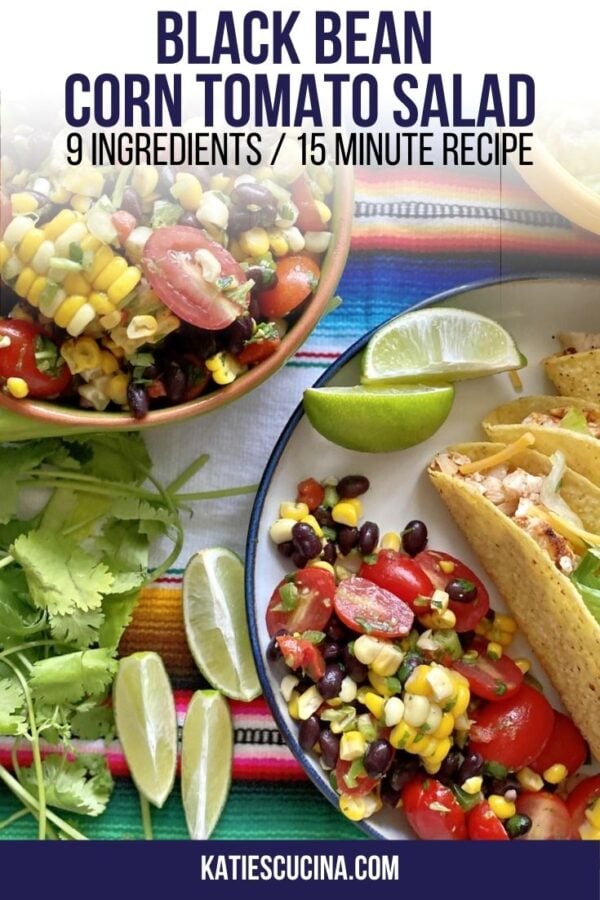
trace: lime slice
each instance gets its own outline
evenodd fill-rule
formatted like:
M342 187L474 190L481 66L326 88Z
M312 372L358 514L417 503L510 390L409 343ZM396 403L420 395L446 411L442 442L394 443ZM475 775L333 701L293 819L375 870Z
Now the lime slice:
M495 321L470 311L442 307L419 310L400 316L377 331L370 340L363 355L361 382L367 384L416 382L425 383L451 382L489 375L523 367L525 361L510 334Z
M367 452L380 452L404 449L424 441L435 433L448 416L453 402L454 390L451 385L430 386L424 385L407 385L399 387L373 387L367 386L316 388L307 389L304 394L304 408L313 427L323 436L334 443L349 449Z
M228 796L231 780L233 749L233 727L227 702L219 691L197 691L192 699L185 718L182 739L181 784L182 798L186 821L190 837L195 840L204 840L209 838L218 821Z
M201 672L209 683L230 698L246 701L252 700L262 692L253 659L244 605L244 569L242 561L231 550L217 547L200 551L193 556L187 566L183 581L183 607L186 637L191 652Z
M156 807L162 807L174 784L177 759L177 725L175 703L170 683L160 656L153 652L138 652L120 660L113 691L113 703L117 731L132 778L141 794Z

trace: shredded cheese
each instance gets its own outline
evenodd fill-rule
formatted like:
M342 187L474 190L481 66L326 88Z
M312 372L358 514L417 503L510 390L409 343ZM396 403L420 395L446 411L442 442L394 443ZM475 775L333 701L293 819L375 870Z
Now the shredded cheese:
M554 530L568 541L576 552L581 555L584 554L589 546L600 547L600 536L579 528L563 519L548 509L533 505L528 511L528 515L541 519L549 524Z
M535 442L535 438L532 433L527 432L522 435L514 442L504 447L496 453L483 459L463 464L459 468L460 475L467 475L482 471L489 468L492 468L510 459L514 456L532 446Z

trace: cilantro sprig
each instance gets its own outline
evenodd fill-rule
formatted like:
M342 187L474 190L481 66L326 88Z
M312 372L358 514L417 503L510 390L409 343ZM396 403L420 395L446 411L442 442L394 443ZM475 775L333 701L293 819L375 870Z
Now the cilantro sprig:
M193 502L255 491L255 485L186 494L182 488L209 459L203 454L169 485L162 485L155 476L141 435L105 433L0 443L0 719L0 735L13 738L12 771L0 764L0 781L23 803L23 810L0 823L1 829L27 813L38 819L38 837L82 840L86 836L60 813L94 816L103 813L114 786L104 757L76 754L73 739L111 741L115 732L109 697L117 665L117 648L143 586L158 578L177 560L183 546L184 532L181 518ZM172 549L155 569L150 568L150 550L156 538L169 538ZM32 765L19 766L18 749L26 743L31 751ZM33 500L38 500L31 513L23 513Z

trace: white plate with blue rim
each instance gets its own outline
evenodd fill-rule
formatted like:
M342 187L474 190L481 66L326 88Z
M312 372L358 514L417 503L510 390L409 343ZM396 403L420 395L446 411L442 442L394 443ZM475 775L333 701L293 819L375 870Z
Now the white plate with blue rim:
M338 796L314 752L306 752L299 746L297 723L291 719L280 691L280 681L287 670L282 660L272 664L265 656L270 639L264 618L273 589L293 566L279 554L269 535L269 527L278 517L280 502L295 499L297 483L310 476L318 480L360 473L370 480L370 490L363 496L364 518L378 523L381 533L400 530L409 520L420 519L427 524L430 548L446 551L464 562L481 576L489 590L492 608L501 611L506 607L424 474L428 463L437 452L452 443L485 439L479 423L491 409L516 397L508 375L502 374L456 384L455 405L442 427L429 440L412 448L391 453L369 454L347 450L327 441L312 428L300 404L285 427L272 452L258 490L251 517L246 551L246 602L254 656L266 700L289 747L313 783L332 804L338 808ZM598 331L600 279L582 277L534 276L471 285L434 297L419 306L444 305L476 312L496 320L511 333L529 363L520 373L524 395L555 393L539 362L558 349L554 336L559 331ZM314 385L347 386L359 383L360 356L371 334L366 334L343 354ZM371 836L384 839L415 839L401 810L386 807L358 825ZM510 651L512 656L526 656L533 660L532 672L541 682L549 700L560 710L560 701L523 637L519 635ZM600 771L598 764L584 767L585 775Z

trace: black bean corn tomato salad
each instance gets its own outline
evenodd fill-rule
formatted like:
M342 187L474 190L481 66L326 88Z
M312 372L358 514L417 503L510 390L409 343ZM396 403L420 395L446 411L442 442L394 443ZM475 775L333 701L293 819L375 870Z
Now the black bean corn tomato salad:
M7 138L1 164L0 223L0 388L15 398L49 398L95 410L127 410L140 419L151 409L179 404L229 383L276 352L284 333L301 314L319 282L321 259L329 244L333 170L328 164L309 171L303 167L297 142L287 138L273 166L245 172L238 168L178 170L168 166L137 165L123 170L68 165L59 145L26 128Z
M411 827L422 839L487 840L532 839L600 839L600 776L585 779L569 794L574 775L589 761L587 745L571 719L551 707L538 682L530 675L530 661L508 655L518 627L512 616L492 611L486 586L470 568L447 553L429 548L426 524L414 519L399 532L381 533L375 521L360 521L369 480L360 474L320 482L310 477L299 483L296 499L281 503L280 516L270 527L270 536L281 555L295 567L274 589L265 618L271 639L266 655L281 677L280 688L304 750L315 752L338 794L340 810L352 821L367 819L386 805L402 808Z

